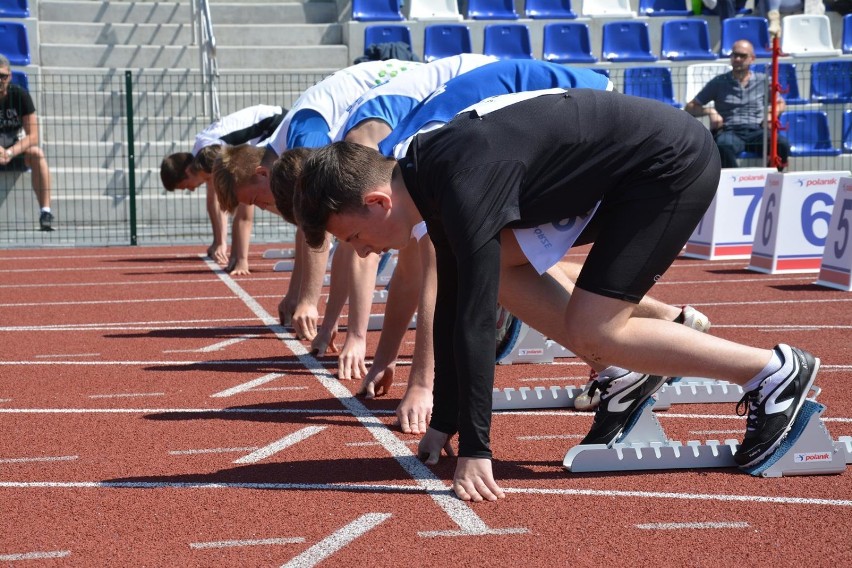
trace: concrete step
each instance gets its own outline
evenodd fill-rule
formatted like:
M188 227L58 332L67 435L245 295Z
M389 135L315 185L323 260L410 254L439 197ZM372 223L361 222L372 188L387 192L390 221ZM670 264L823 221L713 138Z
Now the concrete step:
M38 13L40 22L86 22L154 24L164 24L191 23L190 2L130 2L63 0L40 0ZM215 31L218 23L237 24L252 24L260 22L268 24L327 23L337 21L338 10L335 2L282 2L278 3L262 2L218 2L211 6L211 17Z
M189 23L155 24L141 23L87 23L65 22L43 22L40 26L40 34L45 40L41 46L53 44L185 46L193 44L193 26ZM335 23L321 24L257 24L252 26L223 24L216 25L213 29L218 46L239 45L250 37L252 45L279 46L296 45L325 45L342 44L342 25Z

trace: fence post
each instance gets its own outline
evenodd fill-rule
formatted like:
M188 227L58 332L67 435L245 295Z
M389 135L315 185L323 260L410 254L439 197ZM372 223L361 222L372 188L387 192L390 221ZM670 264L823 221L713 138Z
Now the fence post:
M126 69L125 74L127 127L128 161L129 208L130 238L130 243L133 247L138 244L137 234L136 205L135 156L134 126L133 119L133 107L132 72Z

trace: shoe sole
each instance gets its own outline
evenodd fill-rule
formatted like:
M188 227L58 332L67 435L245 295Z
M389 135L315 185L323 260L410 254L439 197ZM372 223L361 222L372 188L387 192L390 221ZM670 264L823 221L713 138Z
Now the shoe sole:
M808 399L808 395L813 384L821 364L821 360L815 357L814 362L813 369L809 377L804 391L805 395L801 398L794 411L790 421L783 433L777 439L772 446L763 452L757 457L745 464L738 465L741 468L748 468L756 465L760 463L772 454L782 443L793 426L804 403Z

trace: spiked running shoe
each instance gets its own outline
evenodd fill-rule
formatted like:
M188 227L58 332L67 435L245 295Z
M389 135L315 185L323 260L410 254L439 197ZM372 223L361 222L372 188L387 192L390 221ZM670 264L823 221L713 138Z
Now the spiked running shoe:
M498 303L497 308L496 331L496 361L498 362L509 354L514 347L519 335L521 324L520 320Z
M820 361L808 352L784 344L780 344L774 348L783 362L782 368L762 381L757 388L746 393L737 405L737 415L748 415L745 436L734 457L737 464L742 467L750 467L759 463L773 452L781 443L784 437L791 428L805 400L819 368Z
M620 376L611 378L598 378L591 390L600 390L600 403L597 408L591 429L580 444L605 444L609 446L615 442L643 404L650 397L665 383L665 377L653 375L648 375L632 372L626 372Z

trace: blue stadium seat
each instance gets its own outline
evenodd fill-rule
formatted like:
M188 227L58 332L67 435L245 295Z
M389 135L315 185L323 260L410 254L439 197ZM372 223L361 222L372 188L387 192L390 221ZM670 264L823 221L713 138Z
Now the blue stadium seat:
M590 30L585 22L573 22L563 23L553 22L545 25L543 29L543 60L555 63L593 63L598 60L591 52Z
M573 19L578 16L572 9L571 0L526 0L525 5L525 17L532 19Z
M656 17L692 16L693 11L687 8L685 0L639 0L639 14L643 16Z
M30 17L30 13L27 0L0 0L0 18L26 18Z
M401 42L405 43L413 50L410 30L408 26L402 25L386 24L367 25L364 30L364 48L366 49L372 44L390 43Z
M814 63L811 68L810 98L811 102L834 103L847 103L852 102L852 60L833 60Z
M18 85L23 88L29 91L29 86L28 77L25 72L16 70L12 70L12 75L11 82Z
M852 14L846 14L843 18L841 45L842 52L845 54L852 54Z
M681 104L674 99L674 92L671 71L668 67L629 67L624 70L624 93L630 95L657 100L680 109Z
M754 47L755 56L759 58L771 58L771 47L768 28L768 21L762 17L745 16L747 17L725 19L721 24L721 42L720 55L725 58L730 57L733 44L737 41L744 39L749 41Z
M670 20L663 23L661 33L661 54L662 58L675 61L692 60L715 60L719 57L710 48L709 28L706 20L694 18L681 20Z
M843 153L852 153L852 109L848 109L843 112L842 131L842 149Z
M833 146L830 134L827 112L816 110L795 110L782 113L779 119L781 126L786 129L785 134L791 145L791 156L836 156L841 154L841 150Z
M796 67L795 63L779 62L778 66L779 78L779 83L782 90L781 95L787 104L806 104L809 102L800 96ZM756 63L751 66L752 71L760 73L771 74L771 65L762 63Z
M428 62L445 57L466 53L473 53L470 28L463 24L431 24L424 27L424 61Z
M503 59L533 59L529 28L524 24L494 24L486 25L483 31L483 54L490 55Z
M469 0L467 14L467 19L482 20L515 20L519 19L519 15L515 10L513 0Z
M0 21L0 53L9 59L11 65L22 66L30 65L31 60L26 27L22 23L5 21Z
M400 10L399 0L352 0L352 19L356 21L402 21L404 18Z
M605 22L602 27L602 57L608 61L619 62L647 62L656 61L657 57L651 52L649 28L647 23L640 21Z

